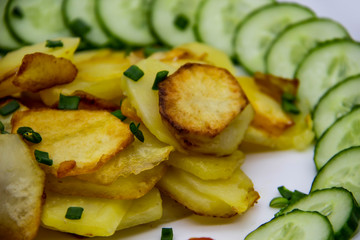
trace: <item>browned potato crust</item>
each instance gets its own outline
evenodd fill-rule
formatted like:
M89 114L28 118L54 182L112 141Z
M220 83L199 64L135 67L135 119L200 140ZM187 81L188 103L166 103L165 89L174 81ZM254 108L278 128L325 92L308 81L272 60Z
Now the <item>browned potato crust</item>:
M194 139L212 139L223 131L230 123L245 107L249 103L236 79L225 69L209 65L193 63L189 63L184 65L171 75L165 80L159 84L159 99L160 113L164 122L168 125L170 129L185 147L193 144Z

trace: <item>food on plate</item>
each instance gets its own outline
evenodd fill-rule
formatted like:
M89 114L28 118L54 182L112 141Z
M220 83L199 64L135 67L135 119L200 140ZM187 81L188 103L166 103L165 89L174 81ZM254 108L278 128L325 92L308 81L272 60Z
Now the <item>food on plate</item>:
M44 173L36 162L32 154L25 143L21 139L17 134L0 134L0 150L1 154L0 161L1 166L0 171L0 190L1 194L0 203L0 239L33 239L36 235L37 231L39 227L43 201L43 192L45 177Z

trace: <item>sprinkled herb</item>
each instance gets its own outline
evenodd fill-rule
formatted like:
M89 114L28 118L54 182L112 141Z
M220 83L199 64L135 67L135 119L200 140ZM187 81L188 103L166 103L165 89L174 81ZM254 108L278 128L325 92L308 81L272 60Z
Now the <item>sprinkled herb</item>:
M112 114L118 118L122 121L124 121L127 117L123 115L120 109L118 110L116 110L111 113Z
M82 214L84 210L82 207L69 207L67 210L65 217L65 218L73 220L76 220L81 219Z
M70 22L69 26L72 32L76 35L82 37L86 34L91 30L91 27L85 22L81 19L79 18L77 18Z
M133 65L127 69L123 74L127 77L133 80L134 81L138 81L144 74L144 73L140 68L135 65Z
M19 6L15 6L12 10L12 15L20 19L24 17L23 11L22 10Z
M277 208L282 208L288 206L289 202L289 200L283 197L277 197L273 199L272 199L270 203L270 207Z
M153 54L157 52L162 52L170 50L170 48L164 47L155 47L147 46L149 47L145 47L143 51L144 51L144 56L147 57L148 57Z
M9 133L5 131L5 127L1 121L0 122L0 134L6 134Z
M277 188L279 189L278 190L281 196L282 197L277 197L273 199L270 203L270 206L276 208L281 208L279 212L275 214L275 216L279 216L282 215L284 209L288 206L298 201L302 198L306 196L307 195L297 190L293 191L293 192L284 187L285 186L281 186Z
M162 228L161 239L162 240L173 240L173 232L172 228Z
M20 127L19 129L18 127L17 133L21 135L26 140L33 143L40 143L42 140L42 138L39 133L35 132L32 128L28 127Z
M77 110L80 101L80 97L78 96L67 96L60 94L59 102L58 105L58 109L65 110Z
M300 112L298 108L297 108L295 104L296 96L292 95L293 94L287 93L285 92L282 96L282 109L287 112L290 113L295 114L299 114Z
M53 164L53 160L49 158L49 154L46 152L41 151L39 150L35 150L34 152L35 158L39 163L44 164L50 166L54 165Z
M158 89L158 84L167 78L169 72L164 70L165 71L159 71L156 75L154 83L152 87L152 90L158 90L159 88Z
M49 48L63 47L63 42L60 40L46 40L46 44L45 46Z
M17 110L20 106L20 105L16 100L12 100L5 105L0 108L0 115L5 116L10 114Z
M130 125L130 130L133 134L139 141L144 142L144 138L143 134L139 128L140 124L140 123L137 125L136 126L134 122L131 122Z
M183 31L184 30L188 27L189 23L189 20L187 16L183 14L178 14L180 15L177 15L174 21L174 24L178 29Z

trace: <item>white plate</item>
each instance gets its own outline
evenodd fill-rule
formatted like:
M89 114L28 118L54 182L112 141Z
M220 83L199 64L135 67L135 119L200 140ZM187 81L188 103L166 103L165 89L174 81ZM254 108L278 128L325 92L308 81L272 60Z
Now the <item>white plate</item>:
M169 227L173 228L174 236L174 240L186 240L192 237L209 237L218 240L239 240L244 239L247 234L259 226L272 218L276 211L268 206L271 199L278 195L277 187L283 185L292 190L296 189L305 193L309 192L312 181L316 173L312 158L313 154L313 148L303 152L289 151L256 153L248 154L245 162L242 168L245 172L253 181L256 189L260 194L261 198L256 205L243 215L228 219L215 219L197 216L193 216L163 225L147 225L117 232L114 236L106 238L92 238L95 239L124 240L160 240L161 230L162 227ZM360 15L358 12L360 8L360 0L298 0L293 2L297 2L309 7L315 11L319 17L329 17L343 24L348 30L353 38L358 41L360 40ZM70 235L51 231L43 229L40 229L37 240L79 239ZM353 239L360 240L360 232Z

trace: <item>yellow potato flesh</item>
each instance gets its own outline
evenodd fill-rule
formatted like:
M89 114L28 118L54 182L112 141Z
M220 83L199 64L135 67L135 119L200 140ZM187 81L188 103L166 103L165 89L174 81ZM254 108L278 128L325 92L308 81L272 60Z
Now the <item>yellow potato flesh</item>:
M47 197L44 205L41 220L44 227L56 230L89 237L98 236L111 236L116 231L117 227L125 215L130 206L131 201L127 200L118 200L72 196L69 196L58 194L51 192L46 192ZM82 214L81 219L75 220L65 218L68 207L82 207L84 210Z
M220 157L212 156L208 155L192 154L184 154L177 152L172 153L167 163L172 166L179 168L196 176L204 180L226 179L231 177L234 171L241 165L243 161L245 156L242 152L237 150L232 154L228 156Z

